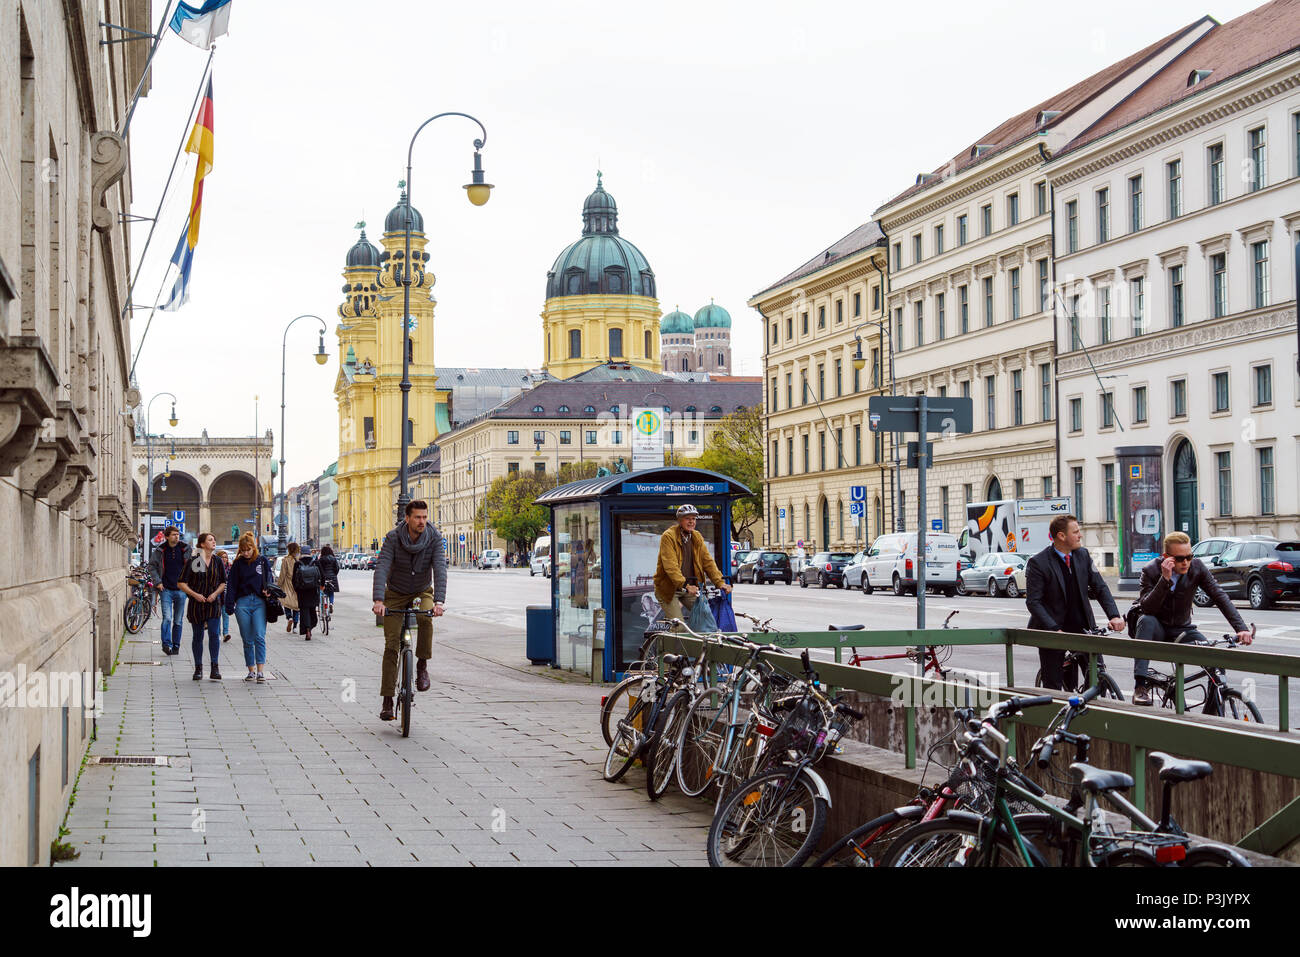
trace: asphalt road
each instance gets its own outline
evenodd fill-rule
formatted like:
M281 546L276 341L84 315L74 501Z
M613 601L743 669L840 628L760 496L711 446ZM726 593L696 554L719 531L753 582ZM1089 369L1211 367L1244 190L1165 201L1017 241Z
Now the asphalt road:
M739 585L735 592L734 608L764 620L771 618L774 627L782 630L819 631L830 625L865 623L875 629L907 629L916 627L916 598L899 598L878 590L868 597L857 591L777 585ZM471 618L523 629L525 605L549 604L549 580L530 576L525 569L489 570L451 569L447 607ZM976 596L948 598L934 595L926 597L927 625L937 628L950 611L959 611L952 624L960 628L1024 626L1028 617L1024 600ZM1258 626L1255 650L1300 655L1300 606L1290 605L1256 612L1239 602L1242 617ZM1006 652L1000 647L953 649L950 666L1003 675ZM1255 687L1254 699L1269 723L1277 722L1277 682L1262 675ZM1207 636L1217 638L1230 629L1217 609L1197 609L1196 622ZM1033 649L1020 649L1015 659L1017 685L1031 682L1039 665ZM1132 691L1132 670L1128 660L1115 660L1110 670L1127 696ZM1229 682L1246 690L1251 676L1229 671ZM1300 726L1300 703L1292 695L1291 727ZM1129 605L1128 593L1115 595L1121 611ZM369 573L344 573L350 578L369 580ZM1099 623L1105 618L1099 605L1093 608ZM830 660L831 651L819 653Z

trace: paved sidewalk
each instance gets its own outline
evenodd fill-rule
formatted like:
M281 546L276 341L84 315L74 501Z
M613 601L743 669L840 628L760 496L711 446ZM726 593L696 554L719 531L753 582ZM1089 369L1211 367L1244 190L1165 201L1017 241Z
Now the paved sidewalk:
M409 739L377 718L382 636L356 589L339 607L332 635L307 642L285 632L283 622L269 628L269 659L277 679L261 686L244 682L240 636L222 647L224 682L193 681L188 637L179 656L162 657L155 624L122 648L121 663L110 679L92 755L165 755L171 767L84 767L68 819L68 842L81 852L80 860L61 865L381 865L408 864L500 865L703 865L710 807L672 791L656 805L647 801L639 768L615 786L600 779L605 750L597 722L601 686L577 682L527 664L520 630L453 613L438 623L430 691L418 697Z

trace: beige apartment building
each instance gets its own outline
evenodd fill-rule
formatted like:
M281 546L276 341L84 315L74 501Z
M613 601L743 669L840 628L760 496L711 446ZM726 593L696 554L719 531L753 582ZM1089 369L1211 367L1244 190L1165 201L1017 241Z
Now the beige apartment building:
M148 1L108 0L98 3L19 0L0 7L0 263L0 555L0 807L0 866L47 865L94 723L95 672L109 669L121 638L129 554L135 538L132 510L132 415L140 395L129 387L130 331L126 315L131 251L122 216L132 210L128 144L121 134L133 92L144 71L148 43L102 44L101 19L147 34L154 30Z
M791 551L801 542L809 554L818 549L857 550L892 524L895 473L891 467L893 448L888 434L870 432L867 421L868 397L889 392L889 357L882 331L887 284L884 234L876 222L865 223L748 301L764 322L765 508L766 544ZM865 486L865 515L855 524L850 513L850 489ZM865 366L859 371L853 359L860 354Z
M972 398L974 433L936 436L935 459L927 479L927 519L941 519L948 532L963 527L965 503L1001 498L1049 496L1070 491L1061 488L1056 411L1052 191L1044 166L1054 152L1085 131L1216 25L1206 16L1004 122L875 211L889 242L888 335L892 342L899 393ZM917 526L916 472L904 469L898 510L906 528Z
M661 404L666 410L665 464L703 454L714 427L724 416L759 403L762 385L759 381L683 382L662 378L658 381L545 381L474 420L442 436L438 439L439 471L435 520L450 542L452 559L462 564L485 548L506 547L489 529L473 521L476 509L494 480L510 473L532 471L554 475L565 464L593 460L609 465L622 458L630 470L632 463L630 409Z

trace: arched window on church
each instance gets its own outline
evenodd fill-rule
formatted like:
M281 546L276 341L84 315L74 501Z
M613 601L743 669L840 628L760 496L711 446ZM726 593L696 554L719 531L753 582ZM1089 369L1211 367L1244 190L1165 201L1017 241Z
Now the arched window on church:
M414 355L414 346L412 338L408 337L407 340L407 361L412 364L415 360Z
M724 367L724 354L720 352L717 356L717 363L719 367Z
M581 358L582 353L581 342L581 331L577 329L573 329L569 331L569 358Z
M682 368L681 371L685 372L689 371L689 358L683 357L681 361Z
M614 328L609 330L609 358L624 357L623 344L623 331L619 328Z
M647 330L644 333L644 355L648 358L652 356L652 336L651 331Z

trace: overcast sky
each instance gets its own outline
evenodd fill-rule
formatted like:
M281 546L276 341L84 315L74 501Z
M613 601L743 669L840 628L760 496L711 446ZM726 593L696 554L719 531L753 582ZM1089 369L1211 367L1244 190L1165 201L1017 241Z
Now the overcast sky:
M260 428L274 428L279 458L280 340L289 319L312 312L329 322L327 367L315 365L316 324L304 319L289 332L286 475L289 486L314 477L337 458L336 326L344 257L363 217L377 246L385 214L396 202L410 136L426 117L449 109L472 113L488 127L484 166L495 188L489 205L475 209L464 197L477 127L456 117L437 121L422 133L414 154L413 203L423 213L436 280L435 357L438 366L541 366L544 277L559 251L581 234L580 209L599 168L619 207L619 232L643 250L656 273L661 309L694 312L712 297L732 313L737 372L761 373L761 328L745 300L869 218L879 204L1007 118L1207 13L1224 23L1257 5L1239 0L1137 4L1127 0L1095 0L1085 6L1016 2L897 4L859 3L586 3L299 3L234 0L230 34L218 42L214 64L215 164L206 181L190 303L177 313L157 313L137 369L145 399L164 389L177 393L181 435L252 435L255 393L260 395ZM168 31L155 59L153 89L139 106L130 135L136 214L153 215L207 56ZM133 299L151 306L181 229L192 183L193 157L173 181ZM133 229L133 253L138 261L149 225ZM148 312L140 310L131 332L138 347ZM162 399L154 407L154 431L166 413Z

